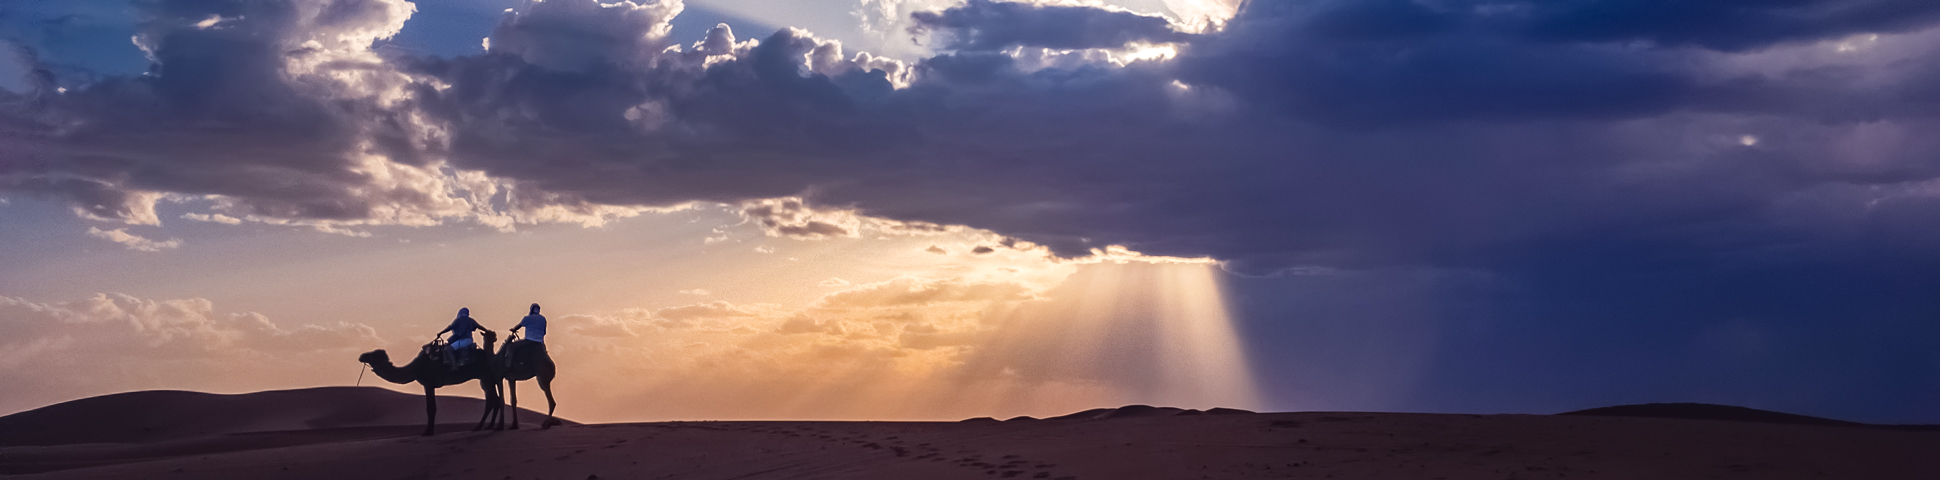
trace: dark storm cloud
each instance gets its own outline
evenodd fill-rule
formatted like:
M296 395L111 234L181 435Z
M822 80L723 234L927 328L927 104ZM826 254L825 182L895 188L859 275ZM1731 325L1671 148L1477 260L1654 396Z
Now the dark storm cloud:
M1174 29L1170 21L1162 17L1090 7L1046 5L985 0L970 0L964 5L939 11L917 12L912 15L911 33L921 35L933 32L946 32L941 47L949 49L992 51L1017 46L1063 49L1114 48L1135 42L1161 43L1187 40L1188 36Z
M1531 38L1570 41L1600 42L1642 40L1666 46L1696 45L1719 50L1736 51L1755 49L1783 42L1812 41L1864 33L1895 33L1924 29L1940 18L1940 5L1920 0L1709 0L1670 2L1638 1L1566 0L1556 1L1476 2L1471 11L1485 21L1499 22Z
M367 42L389 27L372 2L147 3L157 66L151 75L107 80L66 94L38 93L8 111L10 159L2 173L18 191L62 192L97 217L129 218L113 195L133 191L224 195L249 213L290 218L370 218L380 206L434 205L451 191L385 184L353 159L380 156L405 165L477 171L519 185L520 194L474 204L667 205L697 200L729 203L800 196L800 211L759 203L743 212L780 236L853 236L855 227L810 213L845 210L927 226L968 224L1074 255L1114 243L1152 254L1217 257L1234 270L1261 274L1295 266L1486 266L1588 242L1677 246L1693 256L1782 248L1836 251L1881 247L1920 253L1928 232L1900 226L1940 218L1927 194L1940 144L1926 136L1940 112L1933 7L1898 2L1703 2L1317 1L1249 3L1222 28L1188 36L1162 19L1100 8L978 1L915 16L919 26L951 51L907 64L850 52L801 30L783 29L750 43L722 27L697 40L665 37L677 2L596 4L588 0L547 0L504 14L484 55L426 58L304 43L349 29ZM1127 61L1128 45L1171 43L1175 58ZM1686 18L1712 18L1711 28L1693 29ZM326 53L340 60L304 63Z
M1294 32L1302 36L1360 40L1416 38L1460 32L1480 33L1526 41L1602 43L1640 42L1667 47L1692 46L1725 51L1753 50L1781 43L1826 40L1857 34L1899 33L1924 29L1940 18L1940 5L1921 0L1705 0L1677 1L1543 0L1468 0L1425 2L1406 0L1303 0L1278 2L1251 2L1252 17L1272 16L1298 21Z
M380 105L374 99L342 96L344 89L330 74L380 67L333 59L332 50L366 46L376 31L401 22L410 10L398 4L373 0L295 1L168 0L135 2L142 16L136 41L155 62L146 76L108 78L58 94L45 87L0 113L6 117L6 162L0 164L0 185L74 200L79 208L99 217L135 220L134 212L153 206L125 201L137 192L227 195L246 199L237 213L312 219L348 219L369 217L373 205L414 199L385 197L410 194L359 189L365 182L352 157L361 153L385 154L402 163L422 163L414 153L424 149L404 111ZM292 73L289 62L318 62L310 72Z
M1745 20L1704 23L1703 35L1732 39L1729 50L1758 50L1794 42L1914 29L1940 20L1940 6L1869 2L1550 2L1441 2L1434 8L1422 2L1380 0L1368 2L1257 2L1249 4L1223 33L1194 43L1179 75L1193 82L1229 88L1252 100L1272 102L1299 115L1340 124L1370 126L1476 118L1493 120L1616 119L1689 111L1790 114L1854 120L1896 113L1900 97L1925 82L1907 81L1880 93L1857 83L1880 66L1858 67L1831 62L1782 73L1739 72L1724 68L1730 57L1702 42L1674 41L1681 26L1663 24L1683 13L1716 12L1733 16L1783 18L1802 25L1794 35L1766 35ZM1627 34L1563 39L1530 33L1539 30L1582 32L1595 29L1568 23L1579 16L1609 22L1621 15L1601 16L1604 10L1650 12L1652 16L1621 24ZM1858 10L1894 10L1902 16L1862 16L1831 23Z

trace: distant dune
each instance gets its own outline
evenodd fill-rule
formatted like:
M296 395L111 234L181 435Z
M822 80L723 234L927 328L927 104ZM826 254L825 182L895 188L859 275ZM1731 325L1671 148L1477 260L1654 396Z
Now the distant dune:
M1170 407L1155 407L1147 405L1128 405L1122 407L1093 409L1050 418L1054 420L1071 419L1089 419L1093 420L1117 418L1127 418L1173 416L1250 414L1257 412L1227 408L1212 408L1204 411L1193 409L1185 409Z
M1856 428L1849 422L1827 423L1714 421L1745 416L1738 408L1621 406L1563 415L1468 415L1340 412L1258 413L1229 409L1194 410L1140 405L1097 409L1049 418L976 419L954 422L672 422L581 425L497 432L450 428L432 437L416 436L422 405L414 396L370 389L314 389L241 395L145 392L83 400L0 418L0 473L24 474L18 478L146 479L331 479L355 478L620 479L624 478L1001 479L1091 480L1271 478L1350 479L1928 479L1940 466L1940 432ZM183 418L154 419L161 403ZM1756 410L1752 418L1797 419Z
M1733 421L1784 424L1855 427L1912 430L1940 430L1940 425L1888 425L1870 424L1724 405L1697 403L1653 403L1604 407L1562 413L1558 415L1629 417Z
M422 395L401 393L376 387L324 387L230 395L182 391L140 391L81 399L0 417L0 446L39 446L87 443L143 443L182 438L239 433L411 425L422 426L425 419L425 405ZM462 397L438 396L440 422L475 422L483 412L484 400ZM534 425L545 415L524 409L520 419Z

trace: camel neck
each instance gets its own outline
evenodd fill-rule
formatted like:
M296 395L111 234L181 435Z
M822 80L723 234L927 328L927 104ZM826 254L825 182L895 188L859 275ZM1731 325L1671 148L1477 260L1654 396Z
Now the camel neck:
M411 369L394 366L388 359L382 362L374 362L370 364L372 372L381 378L392 383L401 384L410 383L417 380L416 376Z

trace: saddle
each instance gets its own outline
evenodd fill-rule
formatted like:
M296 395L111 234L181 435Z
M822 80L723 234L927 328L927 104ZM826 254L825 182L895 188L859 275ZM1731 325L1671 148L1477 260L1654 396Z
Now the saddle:
M458 350L454 349L442 339L435 339L430 343L423 345L420 355L429 359L443 369L449 371L455 371L473 362L475 357L482 352L477 349L470 349Z
M523 341L515 336L508 340L503 348L501 367L508 371L526 367L532 364L532 353L531 342Z

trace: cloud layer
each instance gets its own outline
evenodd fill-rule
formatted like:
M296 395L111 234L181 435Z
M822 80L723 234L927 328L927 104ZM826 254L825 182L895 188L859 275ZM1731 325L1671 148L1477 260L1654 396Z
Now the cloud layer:
M336 378L348 373L343 361L359 349L385 345L370 325L354 324L282 326L257 313L219 313L207 299L149 300L118 294L98 294L79 300L50 303L0 296L0 327L10 333L0 342L0 379L12 385L0 411L15 411L82 397L140 389L175 388L223 391L313 385L315 377Z
M156 63L148 75L80 83L41 70L34 91L4 94L4 189L67 199L86 215L152 225L157 200L205 201L224 218L303 224L427 224L466 218L502 228L521 222L589 222L695 201L738 204L778 236L852 236L862 219L984 228L1074 256L1115 243L1151 254L1216 257L1238 272L1265 273L1298 267L1502 265L1526 254L1600 248L1677 250L1702 257L1796 247L1828 256L1870 248L1930 258L1932 204L1939 141L1927 135L1940 111L1939 7L1912 0L1768 2L1301 1L1249 3L1215 29L1115 9L979 0L914 15L911 23L937 52L910 64L848 51L807 31L786 29L748 41L721 27L699 40L666 38L680 2L540 1L504 15L481 55L431 59L370 48L410 18L410 4L392 0L148 1L139 42Z

